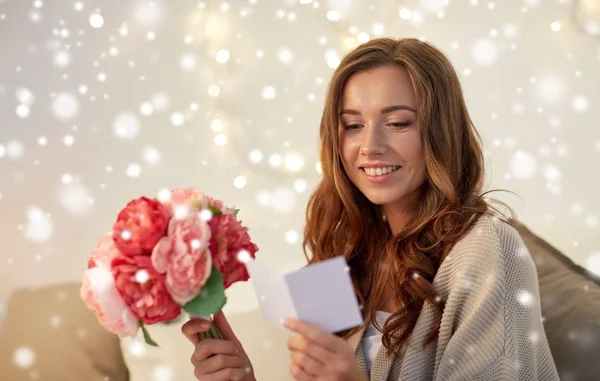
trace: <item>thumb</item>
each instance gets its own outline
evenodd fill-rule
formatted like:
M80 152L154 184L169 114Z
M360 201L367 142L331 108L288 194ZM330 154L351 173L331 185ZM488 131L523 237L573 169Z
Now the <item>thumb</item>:
M223 335L224 339L232 341L241 346L241 344L227 320L223 312L221 311L215 315L214 314L213 320L215 324L221 333Z

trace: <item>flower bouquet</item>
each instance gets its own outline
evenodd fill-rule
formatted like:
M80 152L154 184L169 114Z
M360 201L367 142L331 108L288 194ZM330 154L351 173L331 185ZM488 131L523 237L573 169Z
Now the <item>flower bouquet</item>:
M193 318L202 318L208 320L222 309L226 302L225 290L235 282L248 280L249 275L243 262L253 259L258 248L252 241L247 230L237 218L238 210L226 206L220 201L204 195L193 187L161 192L157 198L140 197L129 202L118 215L111 232L99 238L98 243L88 262L88 268L84 273L80 296L89 308L95 312L100 323L105 329L122 337L135 337L141 327L146 343L157 347L145 326L175 320L184 310ZM210 330L202 334L202 337L223 338L214 324Z

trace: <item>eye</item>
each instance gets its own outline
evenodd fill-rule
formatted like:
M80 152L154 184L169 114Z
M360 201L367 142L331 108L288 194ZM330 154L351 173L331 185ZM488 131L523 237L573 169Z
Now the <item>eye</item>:
M350 125L345 125L344 128L346 130L355 130L361 127L363 125L359 124L348 124Z
M402 123L398 122L392 122L394 123L389 123L386 125L396 128L405 128L410 126L412 124L409 122Z

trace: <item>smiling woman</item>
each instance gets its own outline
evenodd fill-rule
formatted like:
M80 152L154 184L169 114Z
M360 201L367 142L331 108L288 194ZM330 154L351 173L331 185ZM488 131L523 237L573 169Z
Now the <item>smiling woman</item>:
M310 199L307 209L304 246L310 264L343 255L349 264L356 295L363 306L364 325L334 335L306 322L286 321L286 327L297 334L287 343L291 353L291 373L297 381L328 380L333 381L450 380L559 380L542 324L538 279L534 264L518 233L488 201L483 191L484 165L480 138L470 118L455 70L444 54L430 44L414 39L380 38L361 45L344 57L331 79L320 124L322 180ZM251 371L245 374L236 369L249 361L236 337L230 331L229 347L207 341L197 349L195 363L198 379L254 379ZM188 336L199 331L189 323L186 329Z
M484 167L481 141L469 115L455 69L445 55L431 44L414 39L381 38L362 44L342 59L330 82L320 127L323 179L309 201L304 243L313 263L343 254L349 262L357 296L363 305L365 325L339 334L353 348L354 358L345 361L358 364L363 378L374 380L428 379L461 380L465 379L558 380L541 321L537 275L531 259L517 233L488 201L483 189ZM315 379L321 373L304 369L302 361L294 361L298 379ZM521 304L523 289L530 298L525 309ZM314 358L315 352L305 351L305 358Z

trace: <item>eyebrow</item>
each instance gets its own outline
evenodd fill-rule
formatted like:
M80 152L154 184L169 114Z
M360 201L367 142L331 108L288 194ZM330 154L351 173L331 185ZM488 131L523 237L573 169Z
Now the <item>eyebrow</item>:
M411 111L415 113L417 113L417 111L411 107L410 107L406 105L392 105L394 106L389 106L382 109L381 110L381 114L386 114L394 111L401 110L406 110ZM340 115L346 114L355 115L360 115L360 112L356 110L352 109L343 109L340 113Z

